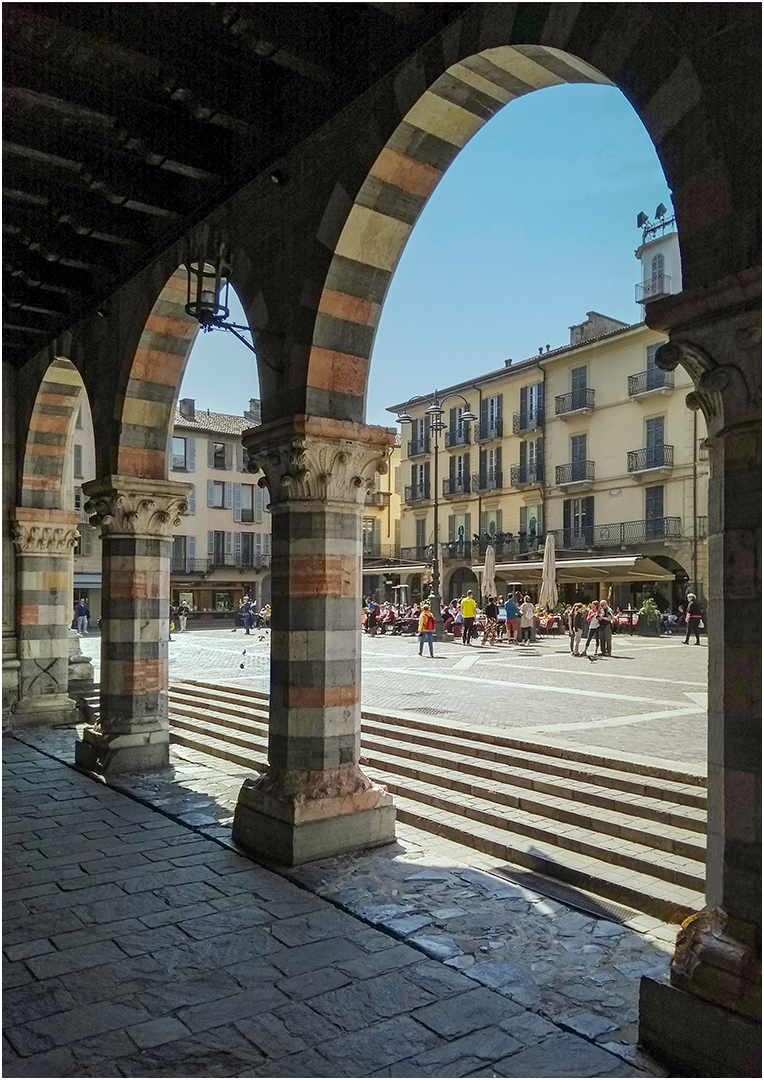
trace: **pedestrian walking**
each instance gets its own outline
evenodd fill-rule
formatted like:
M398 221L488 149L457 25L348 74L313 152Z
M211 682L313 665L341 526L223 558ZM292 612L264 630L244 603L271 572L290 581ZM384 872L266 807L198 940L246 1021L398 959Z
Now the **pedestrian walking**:
M511 593L504 604L506 616L507 638L510 644L518 642L518 627L519 623L518 610L518 605L513 595Z
M599 643L601 655L609 657L612 656L612 627L614 614L605 600L600 601L598 617L599 621Z
M249 597L245 596L240 607L240 612L246 635L250 635L250 633L254 623L254 618L251 601Z
M178 605L178 616L180 627L180 632L185 633L187 629L187 621L190 613L190 609L188 605L184 600Z
M422 606L419 618L418 626L419 644L419 655L423 655L423 648L426 640L429 647L429 655L433 658L433 638L436 625L435 617L429 607L429 603L425 602Z
M460 599L460 609L463 617L462 624L462 645L470 645L473 633L473 629L477 607L472 591L468 591L466 595Z
M497 611L497 623L496 627L497 643L503 641L506 636L507 618L505 604L503 596L499 596L496 603Z
M521 644L525 645L531 640L531 631L534 624L535 616L535 609L530 599L530 595L526 595L520 610L520 620Z
M594 639L594 654L592 660L596 657L597 651L599 644L599 604L596 600L591 603L587 616L588 630L586 644L582 655L587 656L590 642Z
M81 598L75 609L75 616L77 624L77 631L80 637L88 634L88 630L90 617L90 612L85 598Z
M580 603L576 603L573 608L571 619L572 627L571 650L574 656L578 656L582 655L580 648L582 637L587 625L586 618L586 610L584 604Z
M482 645L491 644L495 644L497 627L497 620L498 610L493 597L489 597L484 607L483 611L486 621L482 641Z
M687 605L685 613L686 625L686 636L683 643L688 645L691 634L695 634L695 644L700 645L699 635L700 623L702 616L700 604L698 603L696 595L692 593L687 593Z

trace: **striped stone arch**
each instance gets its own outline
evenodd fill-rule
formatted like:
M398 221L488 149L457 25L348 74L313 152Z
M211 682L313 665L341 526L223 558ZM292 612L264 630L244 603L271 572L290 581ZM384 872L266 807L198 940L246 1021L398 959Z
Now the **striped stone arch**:
M125 393L117 399L115 415L120 431L115 470L118 475L161 480L168 477L168 449L173 427L175 404L186 363L199 325L185 311L187 288L185 272L179 269L165 283L147 319L131 362Z
M588 64L556 48L538 45L491 47L450 66L410 108L375 161L354 202L336 246L320 299L307 371L306 412L363 422L367 376L374 337L392 275L414 226L435 187L457 154L485 123L509 102L539 89L566 83L612 84L611 80Z
M65 505L67 494L64 484L66 464L75 417L84 394L83 381L76 367L67 358L56 358L51 362L39 387L32 410L22 467L19 505L26 508L53 510L72 509Z

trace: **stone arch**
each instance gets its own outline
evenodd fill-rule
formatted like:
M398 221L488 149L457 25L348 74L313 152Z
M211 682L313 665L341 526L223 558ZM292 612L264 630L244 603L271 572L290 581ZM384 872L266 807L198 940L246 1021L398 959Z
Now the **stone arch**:
M68 510L64 482L68 454L76 415L85 392L83 381L77 368L66 357L56 357L49 365L40 383L32 409L21 467L19 507L50 510Z
M129 366L125 389L116 406L120 424L120 435L116 458L116 470L119 475L161 480L168 478L168 448L172 432L175 404L186 363L199 326L185 311L187 289L185 273L179 268L168 279L158 296L147 318Z
M610 79L592 66L555 48L531 45L487 48L450 66L412 105L377 157L359 191L338 240L318 304L313 340L308 361L306 411L361 422L364 416L366 387L373 341L390 281L413 227L448 166L479 129L509 102L535 90L568 82L612 85Z

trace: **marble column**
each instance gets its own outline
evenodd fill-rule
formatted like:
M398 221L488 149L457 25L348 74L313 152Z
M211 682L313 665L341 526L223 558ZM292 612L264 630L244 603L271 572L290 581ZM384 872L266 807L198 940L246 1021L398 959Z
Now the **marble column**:
M287 866L394 841L395 810L389 792L369 779L360 767L362 552L362 515L366 494L374 489L376 474L386 472L395 431L317 417L298 416L244 433L251 470L262 469L268 483L272 521L271 687L268 770L260 777L246 781L238 797L233 836L242 848Z
M101 774L139 772L166 767L169 762L168 691L168 657L171 533L187 510L186 500L191 484L112 475L83 484L91 523L100 527L102 539L103 604L101 630L101 669L100 716L98 723L85 729L76 751L77 764Z
M71 578L73 549L77 538L77 514L71 511L17 507L14 516L16 559L19 699L12 707L12 727L74 724L78 718L77 705L68 695L69 630L72 618Z
M760 328L753 291L740 282L701 296L679 296L663 310L672 339L658 351L657 365L670 371L681 363L693 376L697 389L686 399L689 407L702 410L707 420L710 470L708 556L709 560L708 635L709 661L707 882L705 909L682 924L672 962L670 987L642 980L639 1035L644 1046L684 1072L680 1075L759 1076L761 1035L761 564L761 391L759 358Z

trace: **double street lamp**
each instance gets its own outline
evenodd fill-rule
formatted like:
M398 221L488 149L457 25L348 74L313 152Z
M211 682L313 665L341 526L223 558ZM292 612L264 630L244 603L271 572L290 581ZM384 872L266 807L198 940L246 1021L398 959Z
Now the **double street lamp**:
M434 537L432 563L432 590L430 600L436 621L435 640L443 640L445 636L441 616L440 546L438 513L439 509L439 434L448 427L443 421L443 402L455 397L461 399L465 406L458 417L457 424L466 424L474 422L479 418L471 411L465 396L459 394L452 394L440 399L437 391L429 398L430 404L425 412L426 424L425 434L431 437L434 450L434 484L433 495ZM413 423L414 419L407 411L411 398L397 418L400 425Z

